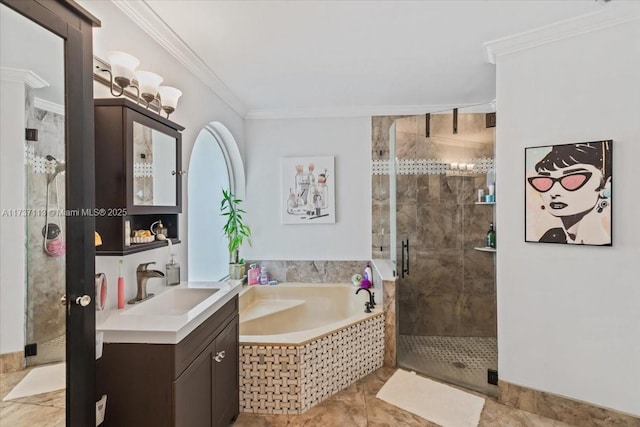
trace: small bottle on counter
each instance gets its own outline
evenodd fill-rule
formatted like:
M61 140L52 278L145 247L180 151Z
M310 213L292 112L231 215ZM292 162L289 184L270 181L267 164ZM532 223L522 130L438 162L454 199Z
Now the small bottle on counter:
M180 284L180 264L176 262L174 258L175 254L171 253L171 260L169 264L166 264L166 274L167 286L174 286Z
M248 284L251 285L255 285L260 283L260 275L261 269L257 267L259 266L256 264L250 264L250 268L248 272Z
M125 246L130 246L131 244L131 229L130 222L131 221L127 220L124 225L124 242Z
M267 285L269 282L269 278L266 266L262 266L260 270L260 284L263 285Z

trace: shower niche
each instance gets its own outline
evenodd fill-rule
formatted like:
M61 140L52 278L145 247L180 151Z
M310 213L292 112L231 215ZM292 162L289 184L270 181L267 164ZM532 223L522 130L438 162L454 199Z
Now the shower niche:
M185 173L181 165L181 140L183 127L124 98L110 99L95 99L95 134L96 142L95 157L96 179L96 230L101 235L103 244L96 248L97 255L126 255L167 245L166 240L153 240L154 223L159 220L167 231L167 237L174 243L179 243L178 215L182 210L182 178ZM137 231L141 239L133 239L131 235ZM148 230L151 236L142 236Z

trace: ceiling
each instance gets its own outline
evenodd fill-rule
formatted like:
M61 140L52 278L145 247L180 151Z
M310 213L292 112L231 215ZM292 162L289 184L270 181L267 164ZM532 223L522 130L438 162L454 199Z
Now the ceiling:
M495 67L486 61L481 44L608 7L603 1L583 0L423 1L208 1L144 0L147 10L165 23L227 88L243 106L247 117L290 117L310 115L351 115L373 111L432 111L439 106L477 104L495 99Z

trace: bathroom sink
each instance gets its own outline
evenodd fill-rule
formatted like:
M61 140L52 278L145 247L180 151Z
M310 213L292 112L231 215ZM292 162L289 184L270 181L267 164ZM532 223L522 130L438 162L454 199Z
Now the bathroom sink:
M122 313L125 315L182 315L186 314L192 309L220 290L215 288L174 288L157 295Z

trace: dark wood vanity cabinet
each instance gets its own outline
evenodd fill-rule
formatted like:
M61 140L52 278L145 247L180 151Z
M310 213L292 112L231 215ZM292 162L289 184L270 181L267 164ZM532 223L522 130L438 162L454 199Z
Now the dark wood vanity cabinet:
M238 381L239 367L238 340L238 317L236 316L217 337L196 359L174 383L175 405L175 425L180 425L193 427L228 426L237 415L239 411Z
M125 244L125 220L130 222L132 231L138 229L147 229L156 221L161 219L174 243L178 243L178 215L182 210L182 177L185 173L182 168L181 149L181 132L183 127L125 98L94 99L95 127L96 216L96 228L104 243L96 248L97 255L124 255L165 245L167 242L158 241L147 244Z
M105 344L102 358L97 361L97 395L107 394L107 408L104 426L222 427L230 425L239 412L238 300L236 296L179 343L175 345L163 344Z

